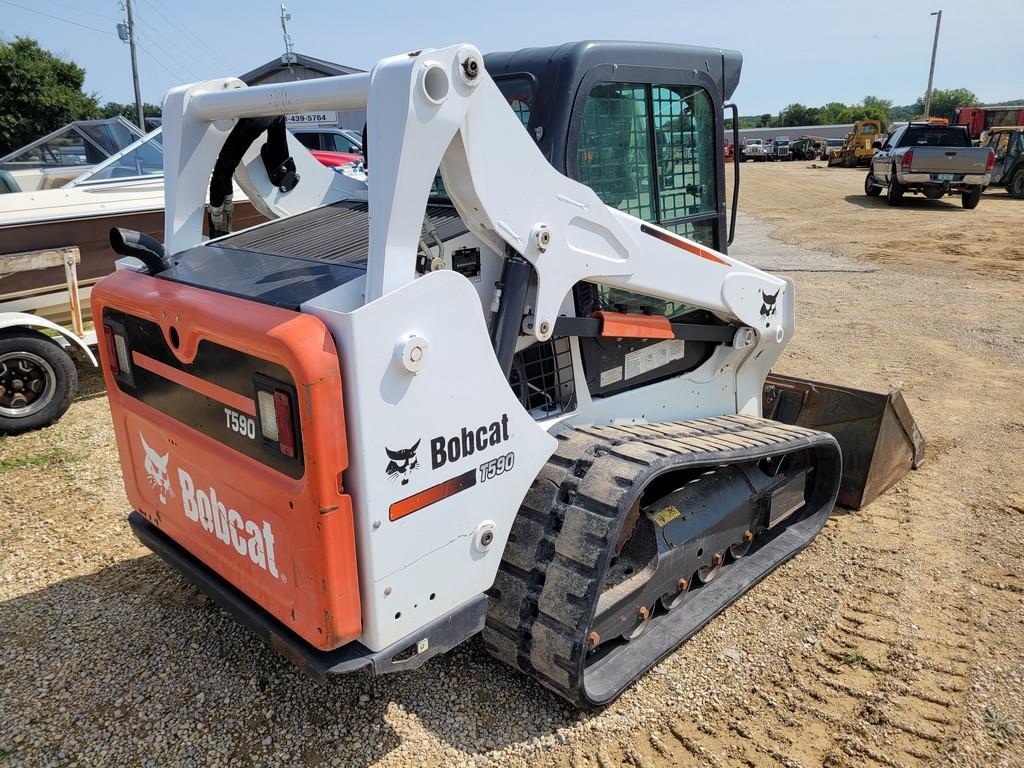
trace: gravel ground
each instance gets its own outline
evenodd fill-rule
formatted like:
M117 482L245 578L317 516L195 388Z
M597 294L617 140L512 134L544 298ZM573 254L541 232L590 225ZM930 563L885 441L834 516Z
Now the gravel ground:
M1024 398L1020 385L1024 363L1024 242L1020 238L1021 203L990 193L974 212L940 201L913 200L898 210L861 195L862 172L793 163L745 166L741 202L747 218L803 253L801 262L784 260L795 252L779 246L777 267L790 268L797 283L799 329L780 370L874 389L900 383L930 445L927 464L861 513L837 513L811 547L747 594L607 710L584 716L486 655L477 639L413 673L376 679L356 675L317 686L261 645L136 542L129 532L113 436L98 376L84 374L83 395L56 428L0 441L0 765L554 766L1024 766L1024 472ZM816 263L806 251L821 250L838 272L802 271Z

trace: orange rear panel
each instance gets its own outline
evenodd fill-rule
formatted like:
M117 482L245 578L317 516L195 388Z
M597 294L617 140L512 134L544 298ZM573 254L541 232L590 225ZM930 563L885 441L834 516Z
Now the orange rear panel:
M341 487L341 474L348 464L339 361L332 337L316 317L121 270L102 281L92 291L93 315L97 322L105 378L128 498L133 508L313 646L328 651L360 636L361 622L351 502ZM287 456L277 442L265 439L255 389L264 381L276 382L295 399L297 456ZM105 343L101 322L128 340L130 366L115 373L111 363L116 347Z

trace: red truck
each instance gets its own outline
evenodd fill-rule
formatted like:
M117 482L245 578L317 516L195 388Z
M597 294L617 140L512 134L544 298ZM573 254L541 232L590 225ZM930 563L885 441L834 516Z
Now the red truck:
M979 139L983 131L995 126L1024 126L1024 105L1012 105L1010 106L978 106L960 107L956 109L954 124L966 126L973 140Z

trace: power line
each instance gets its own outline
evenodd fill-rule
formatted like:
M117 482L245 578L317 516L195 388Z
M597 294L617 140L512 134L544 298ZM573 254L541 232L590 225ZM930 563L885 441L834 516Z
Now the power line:
M213 48L195 34L191 29L180 22L166 6L159 0L146 0L147 4L153 3L149 7L158 13L170 24L174 26L184 34L191 38L191 42L198 50L202 50L213 60L233 71L235 67L223 57Z
M165 55L167 59L173 62L192 77L193 81L206 79L198 74L188 65L161 45L154 36L152 29L147 29L143 34L138 23L136 21L136 29L138 34L146 39L151 44ZM172 45L174 44L167 41Z
M181 22L174 16L172 11L163 4L162 0L153 0L154 3L161 8L168 14L165 18L169 18L171 22L184 31L189 36L200 46L206 50L217 60L231 71L235 71L235 66L225 58L212 46L207 43L196 34L192 29Z
M58 16L50 14L12 2L9 0L0 0L3 3L20 9L24 11L32 13L88 30L114 37L116 37L115 33L87 25Z
M109 23L116 23L116 20L108 16L89 10L84 10L68 4L54 0L46 0L46 5L55 5L82 15L86 15L103 20Z
M185 82L190 79L183 76L179 73L174 72L157 57L152 54L145 48L139 45L139 50L148 57L151 61L159 66L173 78L176 84L180 84Z

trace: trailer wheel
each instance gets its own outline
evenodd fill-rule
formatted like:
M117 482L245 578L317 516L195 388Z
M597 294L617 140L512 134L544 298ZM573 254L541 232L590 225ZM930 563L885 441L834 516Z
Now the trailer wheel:
M1017 199L1024 199L1024 167L1023 167L1016 170L1007 186L1008 193Z
M980 201L984 188L980 185L976 185L968 192L962 192L962 207L965 209L973 209L977 207Z
M899 205L902 200L904 192L904 186L898 180L895 166L893 166L887 190L887 203L891 206Z
M42 334L29 331L20 331L0 337L0 435L9 435L45 427L57 421L69 408L77 387L77 370L70 356L58 344Z

